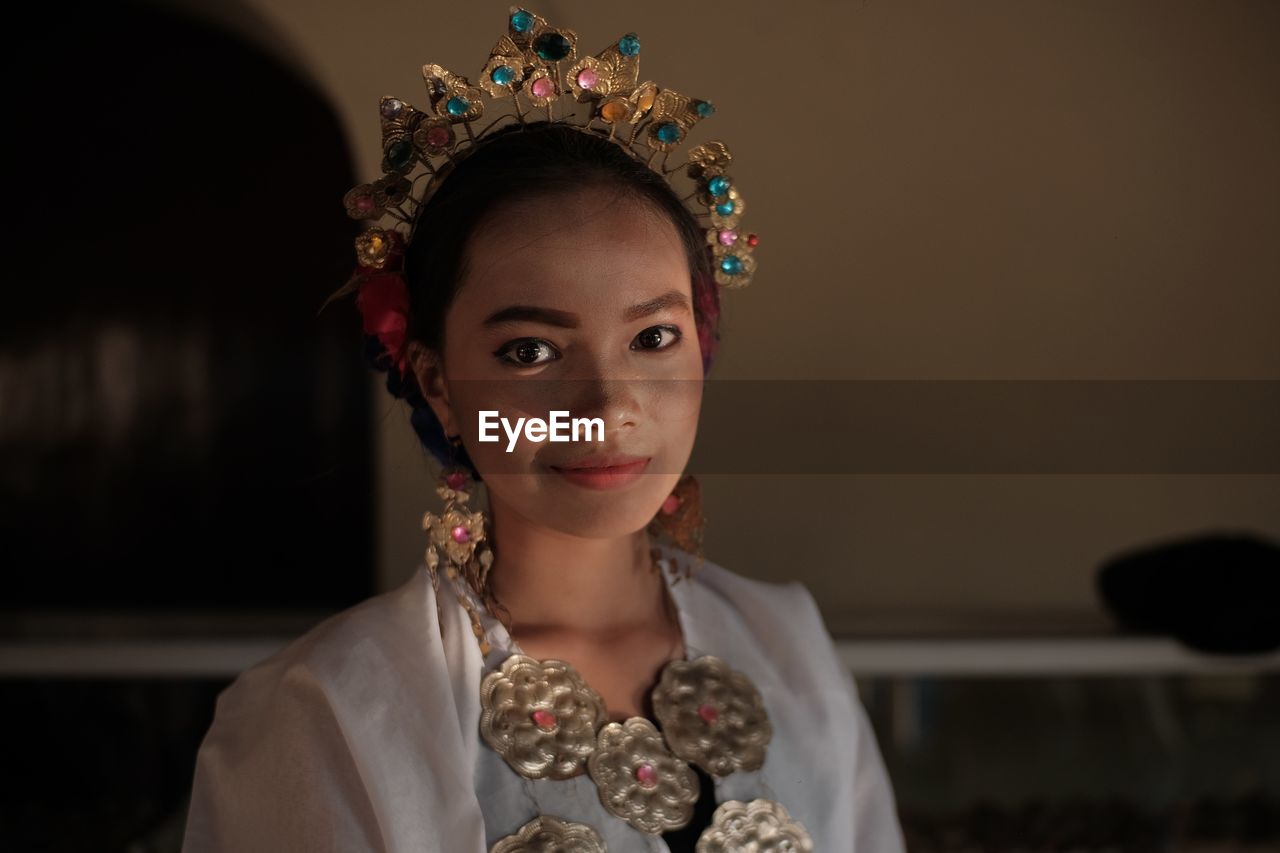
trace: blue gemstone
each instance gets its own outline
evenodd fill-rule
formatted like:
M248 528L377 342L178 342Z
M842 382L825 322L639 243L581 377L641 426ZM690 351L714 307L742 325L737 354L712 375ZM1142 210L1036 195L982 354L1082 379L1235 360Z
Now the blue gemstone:
M452 116L460 116L466 113L471 105L464 97L456 96L449 99L446 103L446 110Z
M716 212L722 216L731 216L735 211L735 203L731 200L730 200L717 204L715 208Z
M742 262L736 255L727 255L720 261L720 267L722 271L729 275L736 275L742 272L743 266Z
M494 83L504 86L509 84L515 79L515 71L509 65L503 65L494 69L491 73L491 78Z
M523 33L528 32L533 26L534 22L534 18L533 14L525 10L521 9L511 15L510 23L512 27L516 32Z
M681 136L680 128L676 124L669 122L665 122L657 126L655 131L655 135L659 142L666 144L672 144L678 142Z
M640 50L640 42L636 33L628 33L619 40L618 47L619 52L625 56L633 57L639 54Z
M712 196L717 197L725 195L728 191L730 187L730 181L726 178L722 176L716 176L711 179L708 184L708 189Z
M714 105L707 101L698 101L696 104L695 109L698 115L703 118L711 116L715 111Z

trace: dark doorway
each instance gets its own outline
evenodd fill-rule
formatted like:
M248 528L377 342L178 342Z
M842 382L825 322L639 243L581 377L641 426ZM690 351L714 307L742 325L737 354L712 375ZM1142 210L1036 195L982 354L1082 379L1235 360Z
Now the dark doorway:
M356 311L337 305L317 316L318 306L351 270L354 227L342 211L341 196L355 181L339 121L325 99L284 64L230 33L142 4L64 4L28 7L22 30L11 30L5 62L16 128L11 129L8 185L18 207L11 209L5 306L0 314L0 555L5 577L0 606L12 612L203 609L338 609L369 595L373 586L369 386Z

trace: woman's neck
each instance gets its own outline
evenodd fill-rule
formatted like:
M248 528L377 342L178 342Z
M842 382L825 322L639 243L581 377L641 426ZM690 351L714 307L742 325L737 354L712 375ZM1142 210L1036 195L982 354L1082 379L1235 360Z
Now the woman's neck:
M665 581L652 567L651 544L646 530L615 538L584 539L533 525L505 507L492 507L492 540L496 556L492 576L493 592L498 601L508 610L515 630L563 630L577 633L606 635L647 625L665 617Z

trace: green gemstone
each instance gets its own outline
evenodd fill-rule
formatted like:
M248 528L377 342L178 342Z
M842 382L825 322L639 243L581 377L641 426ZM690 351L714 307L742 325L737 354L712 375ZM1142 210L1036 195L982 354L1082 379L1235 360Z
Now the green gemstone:
M559 61L568 56L572 48L570 41L562 33L551 31L539 35L534 41L533 46L536 53L541 59L548 61Z
M386 153L387 159L390 165L396 169L401 169L408 165L412 160L414 153L412 143L408 140L399 140L388 147Z

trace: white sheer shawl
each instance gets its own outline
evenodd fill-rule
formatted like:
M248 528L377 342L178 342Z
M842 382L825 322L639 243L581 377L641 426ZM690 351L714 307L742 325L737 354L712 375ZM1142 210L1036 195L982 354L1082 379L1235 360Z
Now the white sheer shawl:
M436 596L424 565L404 585L329 618L270 658L242 673L218 698L215 719L199 750L183 852L385 851L389 853L480 853L540 813L590 824L604 837L610 853L667 852L660 837L645 835L604 810L588 777L531 782L516 775L479 736L479 684L486 666L463 607L449 595ZM838 658L812 596L800 583L772 584L745 578L707 560L692 579L675 580L678 566L691 557L678 550L661 547L663 571L679 613L689 658L711 653L750 677L762 694L774 731L763 768L716 779L716 800L775 799L809 830L818 853L900 853L904 848L889 780L855 685ZM486 619L492 664L511 652L511 641L497 620Z

